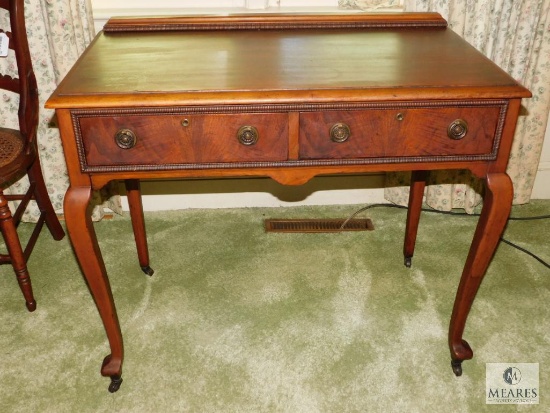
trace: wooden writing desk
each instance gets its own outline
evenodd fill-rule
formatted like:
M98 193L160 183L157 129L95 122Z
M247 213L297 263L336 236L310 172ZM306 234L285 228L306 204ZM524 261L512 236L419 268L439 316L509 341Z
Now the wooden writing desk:
M131 19L111 19L50 98L46 106L56 109L70 178L64 206L68 232L104 324L112 352L102 364L101 374L111 377L111 392L120 387L123 358L122 336L107 275L88 210L91 193L113 180L125 180L140 264L145 272L151 275L139 186L140 179L267 176L283 184L303 184L316 175L413 170L404 252L406 265L411 265L427 171L442 169L468 169L487 182L483 210L459 285L449 328L449 344L454 374L461 375L461 362L473 357L472 349L462 337L469 310L505 225L512 202L512 183L505 172L521 100L531 94L449 29L439 14L280 15Z

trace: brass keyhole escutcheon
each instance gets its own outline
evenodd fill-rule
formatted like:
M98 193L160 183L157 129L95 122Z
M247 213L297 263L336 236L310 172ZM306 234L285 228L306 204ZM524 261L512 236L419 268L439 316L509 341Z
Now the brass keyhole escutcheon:
M181 121L181 125L184 127L188 127L190 124L190 123L189 119L185 119Z
M330 139L334 142L338 143L342 143L348 140L351 135L351 130L349 126L344 123L336 123L331 127L330 132Z
M468 131L468 126L467 122L461 119L457 119L450 124L447 131L448 137L455 140L459 140L465 137Z
M130 149L135 146L137 142L137 138L135 134L132 130L128 129L120 129L115 135L115 141L117 145L122 149Z
M240 143L244 145L249 146L256 144L259 138L259 134L257 129L253 126L242 126L237 133L237 137Z
M404 119L404 115L403 113L399 113L396 115L396 119L399 121L403 121Z

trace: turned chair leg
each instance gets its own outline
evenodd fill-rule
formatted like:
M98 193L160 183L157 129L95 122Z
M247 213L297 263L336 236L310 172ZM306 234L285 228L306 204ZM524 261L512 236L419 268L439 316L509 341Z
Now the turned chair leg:
M27 268L26 260L21 246L17 232L8 203L2 193L0 193L0 226L11 260L12 265L16 275L17 280L26 302L27 309L31 312L36 309L36 302L33 295L32 287L30 277Z

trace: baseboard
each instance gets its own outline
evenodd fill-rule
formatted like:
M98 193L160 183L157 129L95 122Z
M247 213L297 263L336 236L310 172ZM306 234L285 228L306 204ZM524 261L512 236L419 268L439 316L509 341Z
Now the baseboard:
M282 185L268 178L205 180L168 181L157 181L141 182L143 209L147 211L172 210L198 208L235 208L258 207L285 207L311 205L354 204L368 204L384 202L384 174L363 176L344 176L316 177L304 185L296 186L288 186ZM122 200L123 210L129 210L127 200L123 195Z
M104 212L103 218L101 219L108 220L113 219L114 217L114 213L112 212ZM59 221L65 221L65 217L64 213L56 213L57 217L58 217Z

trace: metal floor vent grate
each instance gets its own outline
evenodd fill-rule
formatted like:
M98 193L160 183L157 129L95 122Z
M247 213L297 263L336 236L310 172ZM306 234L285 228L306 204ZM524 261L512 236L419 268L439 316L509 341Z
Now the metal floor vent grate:
M375 229L370 219L352 219L347 222L343 229L342 226L346 220L344 219L265 219L265 228L266 232L306 233L320 233L331 232L354 231L371 231Z

